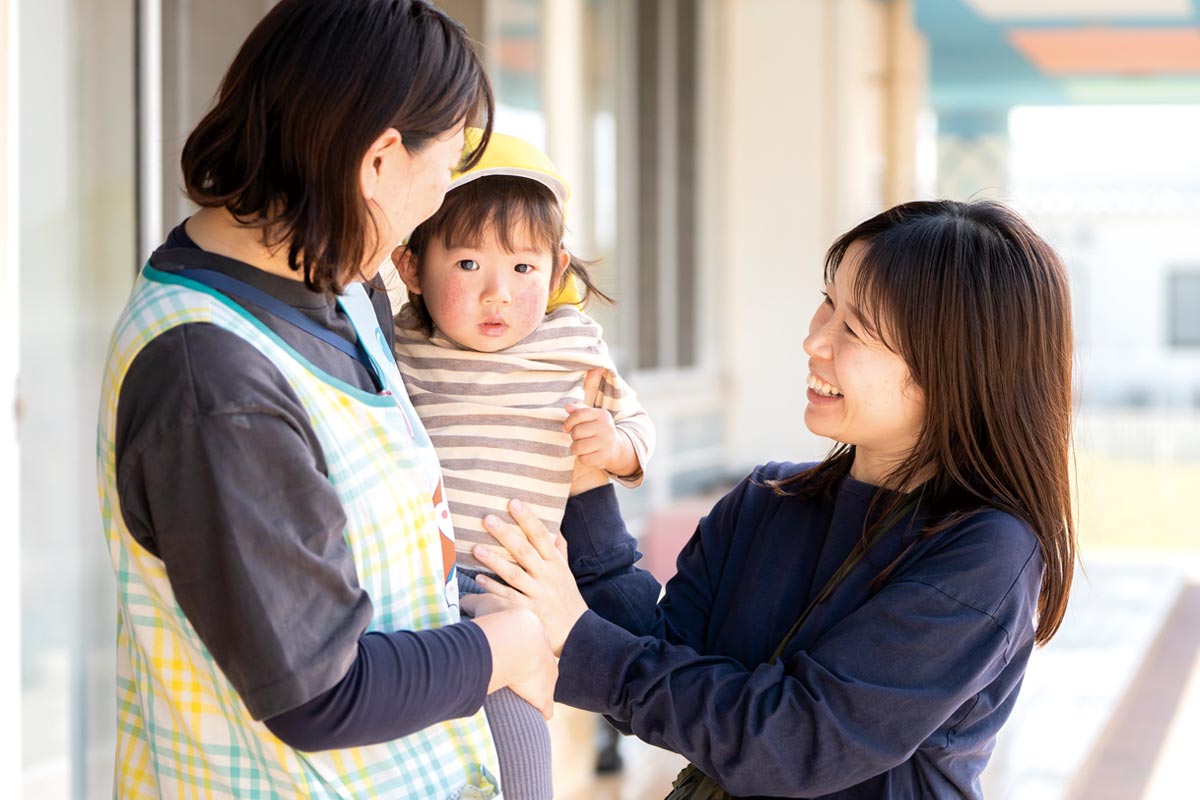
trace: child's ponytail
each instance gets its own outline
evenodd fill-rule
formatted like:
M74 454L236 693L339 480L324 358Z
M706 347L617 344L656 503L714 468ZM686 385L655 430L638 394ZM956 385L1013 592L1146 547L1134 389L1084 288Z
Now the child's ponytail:
M596 264L598 260L583 260L563 244L562 248L568 255L568 263L563 272L557 279L547 307L548 312L565 305L573 305L585 309L591 302L593 298L597 298L609 304L615 304L614 299L601 290L591 277L589 269Z

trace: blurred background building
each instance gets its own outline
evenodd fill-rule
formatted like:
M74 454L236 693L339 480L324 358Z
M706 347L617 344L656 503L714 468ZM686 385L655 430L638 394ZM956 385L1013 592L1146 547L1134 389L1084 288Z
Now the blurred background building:
M921 197L998 197L1028 215L1065 256L1072 274L1079 352L1077 481L1085 565L1064 632L1034 658L1024 692L987 775L988 797L1182 798L1195 791L1188 764L1200 750L1200 547L1191 502L1200 489L1200 9L1197 0L440 0L479 40L500 104L496 127L543 145L574 186L569 221L577 249L602 260L600 280L620 303L597 310L619 362L657 422L661 448L644 487L621 498L654 568L664 574L711 495L761 461L816 459L827 449L802 426L805 362L800 345L820 289L822 252L839 232L890 204ZM272 3L261 0L0 0L0 409L0 483L0 510L11 547L0 565L0 637L9 644L0 667L0 701L11 719L0 739L0 764L30 798L100 798L112 794L114 587L95 502L94 427L107 336L141 262L189 208L181 196L177 154L245 34ZM556 718L556 781L561 797L662 797L678 762L627 740L624 777L593 779L595 720L566 710Z

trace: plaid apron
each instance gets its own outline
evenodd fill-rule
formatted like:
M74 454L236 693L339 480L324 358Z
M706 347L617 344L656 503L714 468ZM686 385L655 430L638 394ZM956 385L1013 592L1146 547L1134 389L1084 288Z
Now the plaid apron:
M442 798L472 800L499 797L497 755L482 711L469 718L447 721L389 743L314 753L298 752L279 741L261 722L254 721L175 601L163 563L135 542L124 524L116 489L114 431L120 384L137 354L152 339L175 326L196 322L212 323L247 340L275 364L300 399L324 451L330 478L349 520L344 535L354 557L359 582L372 598L375 613L368 630L428 629L459 621L452 532L434 450L412 409L366 293L355 283L340 300L390 394L366 393L320 372L253 316L208 287L147 265L133 287L131 297L115 328L106 367L97 442L101 512L118 588L117 741L114 795L121 798Z

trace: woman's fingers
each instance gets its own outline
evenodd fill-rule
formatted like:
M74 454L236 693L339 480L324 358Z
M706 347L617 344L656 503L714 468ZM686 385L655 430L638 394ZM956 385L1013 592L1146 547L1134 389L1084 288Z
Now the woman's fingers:
M491 571L506 583L508 587L501 586L495 581L486 579L486 576L480 575L476 579L479 584L493 594L510 599L526 594L537 585L521 565L513 563L485 545L478 545L472 551L473 555ZM525 543L526 550L534 552L529 545ZM504 543L512 553L513 548ZM517 590L513 593L509 586Z
M572 484L568 493L572 496L606 485L610 482L609 475L605 470L585 464L582 460L576 458L573 470Z
M532 608L531 600L509 585L480 574L476 579L480 586L485 590L486 594L470 596L480 598L491 598L491 603L476 599L473 606L480 614L491 613L490 611L483 611L478 609L487 608L493 611L516 607ZM460 597L460 601L465 601L466 597ZM464 611L468 607L464 605Z
M528 569L537 567L537 561L553 557L556 553L554 546L555 536L549 532L533 510L520 500L514 499L509 501L508 508L510 515L519 527L505 526L507 535L523 540L520 545L526 549L522 554L529 560L525 561L514 552L514 557ZM529 549L535 551L538 558L535 558ZM493 517L498 524L503 525L502 521Z
M526 569L537 566L538 554L531 543L528 535L523 528L505 522L496 516L488 514L483 520L484 527L501 545L507 549L517 564ZM541 523L535 519L536 523L541 528Z
M583 403L590 407L596 407L600 389L605 373L605 369L597 367L589 370L586 374L583 386L584 394Z
M556 543L557 537L549 533L533 511L524 503L514 500L509 502L509 512L518 525L510 525L491 515L484 517L484 527L508 550L517 563L511 563L483 545L477 545L472 552L493 573L510 586L504 586L481 575L476 580L489 593L531 609L541 623L553 654L559 655L570 631L587 609L561 546Z

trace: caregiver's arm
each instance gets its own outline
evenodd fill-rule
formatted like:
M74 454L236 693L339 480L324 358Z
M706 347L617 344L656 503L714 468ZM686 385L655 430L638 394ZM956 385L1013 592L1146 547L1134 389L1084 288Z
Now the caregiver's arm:
M363 634L372 616L372 602L359 585L353 558L343 536L347 520L327 476L322 451L300 402L272 364L243 341L210 325L187 325L160 337L136 358L124 385L144 390L122 391L118 415L118 477L124 518L136 539L164 562L175 598L254 718L278 722L285 741L312 750L389 740L442 720L477 712L494 676L507 677L509 654L522 640L505 645L501 668L494 670L493 648L485 628L471 621L432 630Z
M949 547L924 559L921 572L896 578L808 650L793 652L781 663L748 669L733 659L700 655L694 648L632 634L590 612L582 615L563 646L556 700L611 716L648 742L682 754L733 794L803 796L826 794L870 778L904 762L928 736L957 714L972 714L972 698L1006 671L1007 694L1014 693L1031 649L1040 564L1031 535L1012 517L988 515L989 525L959 548ZM992 584L994 602L984 607L968 604L946 591L941 576L960 574ZM1003 695L990 701L1005 704L1012 698Z
M456 636L476 625L484 634L492 657L487 693L531 679L532 672L548 666L549 654L540 624L530 611L516 610L493 613L481 618L434 631L366 634L359 639L359 655L345 676L335 687L297 708L263 721L270 730L284 742L300 750L312 751L355 746L393 740L426 726L410 728L423 709L397 705L420 697L421 685L434 694L440 689L435 677L474 654L455 645ZM439 708L430 703L426 715L429 725L446 718L447 707ZM483 699L472 696L458 717L476 712ZM545 703L530 702L548 717L550 694L545 691ZM545 649L546 665L529 658ZM407 683L413 690L402 695L396 689ZM441 634L435 637L422 636L426 633Z

